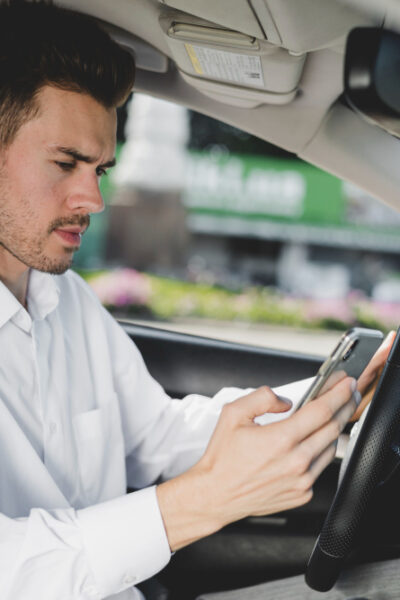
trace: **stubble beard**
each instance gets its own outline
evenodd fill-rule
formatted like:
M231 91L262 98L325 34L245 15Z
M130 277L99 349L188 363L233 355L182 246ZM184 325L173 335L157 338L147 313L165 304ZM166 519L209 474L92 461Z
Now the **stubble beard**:
M66 272L71 267L73 259L74 249L65 249L66 254L70 254L64 260L52 260L43 253L37 252L34 254L31 253L29 257L25 257L24 252L17 253L0 240L0 246L4 248L15 258L24 264L29 268L55 275L60 275Z
M73 258L74 248L65 248L65 256L61 259L53 259L46 254L45 245L51 234L54 223L50 225L46 233L33 233L33 228L38 218L34 213L28 201L24 198L17 199L12 197L8 179L4 169L3 161L0 161L0 248L4 248L6 252L27 267L53 274L61 274L70 268Z
M52 258L46 254L45 246L51 235L54 230L60 227L65 227L69 225L89 226L90 220L89 215L79 215L69 218L60 218L51 222L45 234L36 234L31 237L26 234L18 223L15 215L0 204L0 246L15 258L29 268L56 275L60 275L64 273L71 267L73 259L74 253L79 248L69 247L63 247L63 256L59 258ZM24 223L35 223L35 217L30 210L24 214Z
M30 268L40 271L56 275L62 274L68 270L72 264L73 256L75 249L65 248L65 257L62 259L50 259L43 250L44 243L42 239L36 242L30 241L29 244L25 238L17 244L14 243L10 244L0 239L0 246L20 262ZM32 248L31 252L27 247Z

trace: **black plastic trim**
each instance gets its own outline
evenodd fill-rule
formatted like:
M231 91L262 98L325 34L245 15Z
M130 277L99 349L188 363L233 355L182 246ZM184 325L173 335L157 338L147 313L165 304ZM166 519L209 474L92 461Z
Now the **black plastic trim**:
M210 396L225 386L231 386L244 388L264 385L275 386L315 375L323 359L318 356L274 350L250 345L219 340L193 335L168 331L154 327L133 324L120 319L120 324L139 348L150 372L173 397L181 397L190 393L198 393Z

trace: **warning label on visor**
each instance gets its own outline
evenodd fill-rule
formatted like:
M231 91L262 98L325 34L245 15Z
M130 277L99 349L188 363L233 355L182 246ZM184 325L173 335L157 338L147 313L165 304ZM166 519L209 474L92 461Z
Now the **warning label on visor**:
M197 74L205 76L211 79L229 82L244 86L263 88L264 84L263 76L260 57L258 56L228 52L190 44L185 44L185 46L194 69Z

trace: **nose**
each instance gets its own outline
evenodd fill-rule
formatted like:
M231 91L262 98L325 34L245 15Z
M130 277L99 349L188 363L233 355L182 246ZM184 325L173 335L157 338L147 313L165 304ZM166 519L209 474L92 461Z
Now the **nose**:
M73 187L68 191L67 205L70 210L76 213L97 213L104 210L104 203L100 189L98 176L94 173L87 173L74 182Z

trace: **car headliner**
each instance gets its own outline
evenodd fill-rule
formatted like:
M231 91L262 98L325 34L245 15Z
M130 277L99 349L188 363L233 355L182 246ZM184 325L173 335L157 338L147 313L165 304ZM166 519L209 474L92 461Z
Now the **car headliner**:
M238 127L297 154L301 158L353 183L390 205L400 209L400 140L364 120L342 101L344 45L348 33L354 26L381 26L400 31L400 4L395 0L272 0L217 0L200 2L196 0L65 0L59 4L90 14L124 31L115 30L115 37L132 48L136 56L138 65L135 90L174 101ZM230 105L228 85L225 100L212 98L199 90L198 80L193 76L189 83L176 66L160 22L160 17L179 17L180 21L193 22L193 15L221 26L255 36L264 36L255 12L266 9L276 30L276 44L295 53L306 53L307 57L299 85L299 92L291 102L283 105L261 104L252 108Z

